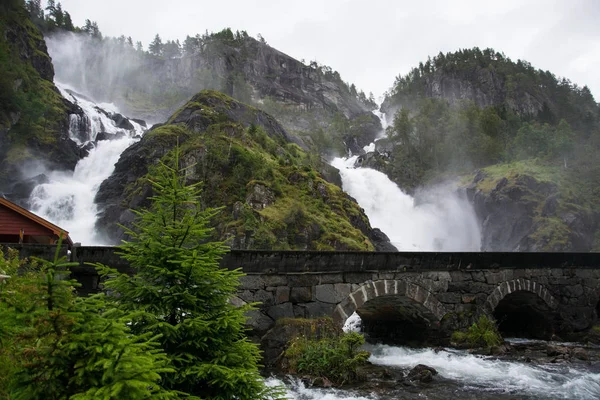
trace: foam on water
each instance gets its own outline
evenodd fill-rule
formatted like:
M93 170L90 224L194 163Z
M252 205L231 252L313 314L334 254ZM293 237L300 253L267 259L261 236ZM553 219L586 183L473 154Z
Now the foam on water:
M507 394L523 394L543 398L594 400L600 399L600 374L573 367L568 365L552 364L537 365L518 362L497 360L489 357L477 356L461 351L442 350L437 352L432 349L412 349L381 345L367 347L372 354L370 361L375 364L397 367L411 368L418 364L424 364L435 368L441 376L458 382L475 391L497 392Z
M374 400L378 398L374 396L365 397L356 395L351 392L333 389L307 388L302 381L298 379L291 379L287 385L282 381L275 378L270 378L265 382L269 386L286 386L286 398L290 400Z

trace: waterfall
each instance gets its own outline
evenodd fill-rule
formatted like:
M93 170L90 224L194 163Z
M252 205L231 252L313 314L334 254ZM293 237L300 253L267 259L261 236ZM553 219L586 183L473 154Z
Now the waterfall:
M32 211L69 232L72 239L85 245L95 245L104 244L102 238L98 238L95 232L95 224L98 212L94 199L102 182L112 174L115 164L124 150L137 140L140 135L144 133L144 129L139 123L129 120L127 126L132 129L120 128L115 120L123 120L113 104L97 104L81 95L64 84L56 83L63 96L80 107L84 112L84 117L73 113L69 119L69 133L72 140L89 150L88 155L80 160L73 171L52 171L47 173L49 181L34 188L30 196L29 201ZM94 142L100 132L110 139ZM110 118L118 114L120 118Z
M340 170L343 190L352 196L365 211L373 227L379 228L388 235L392 244L400 251L479 251L481 246L480 230L474 210L466 198L458 193L453 185L442 185L432 188L417 201L403 191L383 173L369 168L354 168L358 155L346 158L335 158L331 164ZM365 151L375 151L375 142L365 147ZM385 116L380 113L379 116L385 128Z

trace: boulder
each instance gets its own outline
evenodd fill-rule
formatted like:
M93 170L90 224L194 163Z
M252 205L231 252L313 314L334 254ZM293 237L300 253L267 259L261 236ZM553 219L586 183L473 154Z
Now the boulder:
M120 129L130 130L134 130L134 126L133 125L130 121L129 119L118 113L113 113L110 117L115 123L116 127Z
M408 372L406 378L408 381L424 383L428 383L432 381L434 376L438 374L436 370L432 367L422 364L418 364Z

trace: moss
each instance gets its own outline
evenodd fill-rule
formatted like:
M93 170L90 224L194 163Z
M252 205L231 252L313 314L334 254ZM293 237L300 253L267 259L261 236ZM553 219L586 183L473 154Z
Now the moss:
M350 224L350 219L362 215L357 204L349 200L342 190L322 179L319 173L308 161L311 157L296 144L280 143L278 139L270 136L262 127L251 125L247 127L232 119L223 117L220 108L224 105L233 109L240 109L241 105L224 95L213 91L204 91L197 95L179 111L190 110L206 118L208 125L201 132L193 132L183 124L168 124L154 129L146 134L142 142L149 157L164 154L164 149L173 147L175 137L179 137L184 160L195 165L190 172L190 180L204 182L203 200L207 206L225 206L225 211L219 215L215 222L217 238L224 240L233 237L244 240L244 246L262 249L320 249L373 250L374 246L363 233ZM257 183L264 186L272 192L272 204L268 204L264 209L254 210L245 202L248 194ZM144 183L142 179L129 185L126 190L127 202L140 193ZM244 204L241 208L237 205L235 218L233 211L235 203ZM246 112L255 113L256 109L248 108ZM363 221L367 227L368 221Z
M7 18L0 21L0 88L0 120L5 128L10 128L8 135L9 147L5 154L5 159L0 161L8 165L15 165L35 156L27 148L43 149L48 158L62 154L60 137L67 122L67 110L62 98L52 82L42 78L41 72L34 68L33 63L46 66L48 70L42 72L46 78L52 74L50 58L46 52L42 34L29 19L26 11L21 7L17 10L7 14ZM18 120L13 126L10 122L12 115L19 115ZM19 40L9 42L6 37L17 36Z

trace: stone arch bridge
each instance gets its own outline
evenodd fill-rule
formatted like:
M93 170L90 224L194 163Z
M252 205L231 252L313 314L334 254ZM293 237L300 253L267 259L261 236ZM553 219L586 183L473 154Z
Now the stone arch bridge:
M432 336L447 336L452 330L470 325L479 315L485 314L496 317L504 334L531 337L548 337L554 333L584 331L597 320L600 313L600 253L456 253L378 252L234 251L222 258L221 266L232 269L241 268L247 275L241 279L237 302L260 302L259 308L250 314L250 323L257 332L266 332L279 318L331 316L341 326L354 311L361 315L366 332L383 338L400 336L408 340ZM81 266L73 268L73 274L83 285L83 291L92 292L98 289L98 278L94 269L85 266L85 262L101 262L123 270L127 269L126 263L115 254L115 249L108 247L74 247L71 256L72 261L78 261Z

